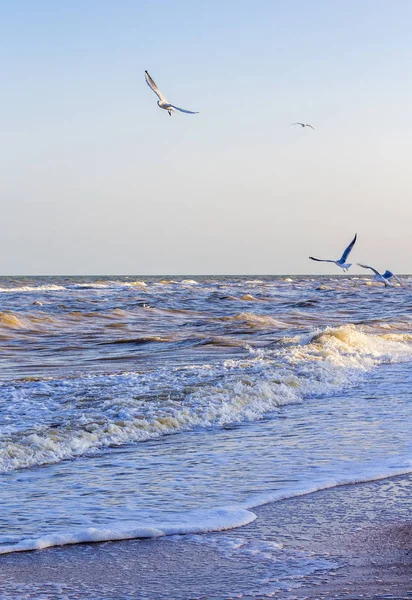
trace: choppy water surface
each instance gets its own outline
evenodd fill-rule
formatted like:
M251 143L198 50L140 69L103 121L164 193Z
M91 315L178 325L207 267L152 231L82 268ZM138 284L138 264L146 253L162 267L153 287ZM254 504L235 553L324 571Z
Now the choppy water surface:
M412 470L411 423L412 296L408 277L404 287L385 289L367 278L251 277L196 278L192 280L152 278L0 278L0 553L91 540L161 535L165 533L210 531L238 526L254 519L254 505L349 481L365 480Z

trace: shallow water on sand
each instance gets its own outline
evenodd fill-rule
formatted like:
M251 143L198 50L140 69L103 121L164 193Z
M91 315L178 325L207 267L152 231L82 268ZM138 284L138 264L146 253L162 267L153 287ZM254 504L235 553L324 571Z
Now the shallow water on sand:
M256 278L96 278L24 278L0 280L0 479L0 553L76 542L221 530L242 525L254 519L253 506L346 482L371 479L412 470L410 372L412 353L411 292L407 278L404 287L385 289L365 278L260 277Z

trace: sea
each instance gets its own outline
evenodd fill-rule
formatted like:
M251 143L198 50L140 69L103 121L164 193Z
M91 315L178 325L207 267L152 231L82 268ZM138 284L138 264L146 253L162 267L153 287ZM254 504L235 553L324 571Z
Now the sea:
M227 539L215 533L238 528L256 520L255 507L345 484L376 480L412 472L411 418L412 414L412 277L403 276L403 285L387 288L367 277L345 276L285 276L51 277L1 277L0 286L0 554L90 542L203 534L203 544L213 532L213 544L227 545ZM302 572L326 567L302 559ZM302 575L295 560L290 578Z

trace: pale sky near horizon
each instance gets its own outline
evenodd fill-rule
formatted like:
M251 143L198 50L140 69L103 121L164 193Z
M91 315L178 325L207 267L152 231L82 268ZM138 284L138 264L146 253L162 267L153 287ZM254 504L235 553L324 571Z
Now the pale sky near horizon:
M308 255L337 259L356 231L359 237L350 260L401 273L412 273L411 233L412 209L411 153L412 149L412 79L409 74L412 61L412 3L408 0L318 0L194 1L52 0L0 2L0 62L3 84L0 113L2 174L0 181L3 223L0 239L0 274L223 274L342 273L337 267L309 261ZM170 116L156 106L157 98L144 82L146 68L170 102L201 114ZM313 124L317 131L290 126L295 120ZM355 266L349 273L368 273Z

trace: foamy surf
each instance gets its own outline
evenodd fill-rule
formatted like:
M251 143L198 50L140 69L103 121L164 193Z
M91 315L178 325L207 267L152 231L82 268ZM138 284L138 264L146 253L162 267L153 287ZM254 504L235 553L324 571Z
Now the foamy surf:
M72 290L78 290L82 291L93 290L112 290L124 288L146 288L148 284L142 280L129 281L113 280L111 281L99 281L79 283L69 283L66 285L46 284L35 286L27 285L20 286L0 287L0 293L37 293L58 292Z
M249 276L222 278L195 277L197 283L183 282L186 277L167 275L158 278L124 277L2 279L0 287L16 293L1 293L0 346L0 444L2 527L1 547L27 550L59 544L210 531L239 526L253 517L256 505L343 484L408 472L411 464L410 431L410 369L412 334L408 290L400 289L383 290L353 279ZM230 507L218 520L215 507Z
M51 284L50 285L30 286L23 286L6 288L4 287L0 287L0 293L21 293L46 292L65 291L67 287L59 285Z
M54 547L85 543L154 538L165 536L204 533L214 531L222 531L247 525L256 519L256 515L250 511L237 507L211 509L195 511L182 515L177 522L162 522L151 524L131 524L127 527L123 524L117 526L113 524L107 527L91 527L73 532L49 534L35 539L22 540L14 544L1 545L2 541L0 536L0 554L38 550Z
M292 339L285 339L276 350L253 350L242 359L225 361L211 365L193 365L183 368L161 369L148 373L126 373L121 375L90 377L61 381L29 381L12 388L6 385L0 387L0 394L6 402L0 413L3 423L0 427L2 442L0 450L0 471L4 472L66 460L96 452L104 448L145 441L192 430L196 428L219 427L234 423L257 421L265 415L287 405L304 402L310 397L336 394L346 387L356 384L367 371L383 363L411 360L412 345L405 341L405 334L377 335L363 332L362 328L347 325ZM42 413L42 426L26 431L13 427L13 423L24 422L30 425L32 409L34 424L37 417L37 407L26 400L39 394L45 398ZM65 399L80 397L90 397L91 401L82 403L82 414L74 422L71 415L72 403L65 412ZM55 408L61 404L59 423L55 423Z
M88 543L97 543L113 541L123 541L135 539L150 539L168 536L181 535L192 535L226 531L245 526L253 522L257 517L252 509L267 504L295 498L338 487L381 480L406 474L412 473L412 459L402 468L376 466L365 470L360 468L350 476L342 476L337 480L331 480L319 479L314 482L301 482L287 491L279 491L252 497L246 502L238 505L208 509L187 511L186 513L176 514L173 521L164 520L160 518L151 522L114 522L104 526L100 525L77 530L51 533L34 538L15 540L0 535L0 554L6 554L48 549L48 548ZM273 546L281 549L281 545L272 542Z

